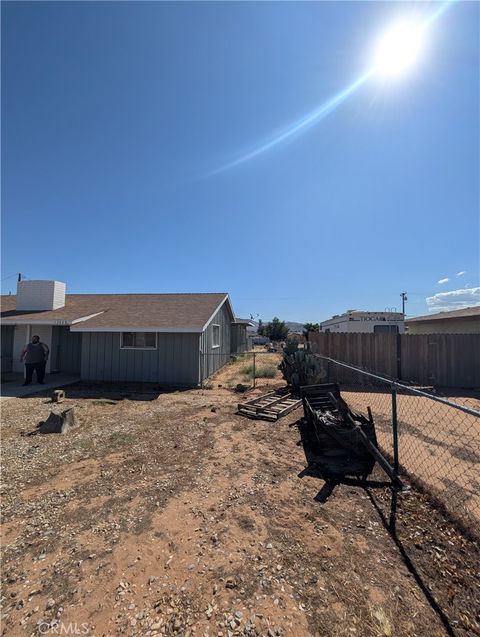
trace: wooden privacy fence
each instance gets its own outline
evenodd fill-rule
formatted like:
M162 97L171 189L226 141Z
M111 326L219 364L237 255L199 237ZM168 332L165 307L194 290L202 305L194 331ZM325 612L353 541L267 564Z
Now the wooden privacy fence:
M411 335L348 333L311 333L309 335L309 342L313 352L392 378L424 385L466 388L480 388L480 334L427 334Z

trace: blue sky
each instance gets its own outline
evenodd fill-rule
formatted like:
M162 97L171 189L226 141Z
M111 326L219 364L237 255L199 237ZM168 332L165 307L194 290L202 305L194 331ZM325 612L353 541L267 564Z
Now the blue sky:
M416 66L394 81L371 78L321 121L248 160L223 169L270 141L346 88L370 67L374 43L391 22L420 8L409 3L379 2L258 3L2 2L2 278L19 271L28 277L66 280L69 293L229 291L237 314L315 322L350 308L380 310L401 305L399 292L409 291L408 315L479 302L479 109L479 3L456 3L430 27L425 49ZM2 292L15 291L15 278L2 280ZM420 12L436 11L438 4L421 3Z

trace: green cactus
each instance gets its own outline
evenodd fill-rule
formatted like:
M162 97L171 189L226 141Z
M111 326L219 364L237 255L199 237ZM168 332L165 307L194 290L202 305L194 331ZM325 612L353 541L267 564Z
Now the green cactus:
M326 374L322 361L306 350L294 346L284 349L284 356L280 366L284 377L287 382L294 390L298 390L301 386L324 382Z

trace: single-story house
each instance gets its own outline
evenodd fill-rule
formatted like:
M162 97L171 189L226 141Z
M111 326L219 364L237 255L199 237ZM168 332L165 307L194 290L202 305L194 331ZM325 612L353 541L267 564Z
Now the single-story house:
M480 306L475 306L457 310L441 312L429 315L410 318L405 321L408 334L437 334L441 333L458 334L480 334Z
M66 294L66 285L58 281L39 281L27 280L18 282L16 295L2 296L1 319L2 371L23 372L19 354L35 333L51 348L46 373L60 372L79 375L82 380L152 382L168 385L196 386L230 360L230 355L247 350L246 324L236 320L228 293L156 294Z

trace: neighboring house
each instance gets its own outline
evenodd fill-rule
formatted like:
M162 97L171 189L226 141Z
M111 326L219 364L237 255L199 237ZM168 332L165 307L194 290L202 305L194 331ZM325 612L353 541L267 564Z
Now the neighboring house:
M440 333L459 334L480 334L480 306L475 306L457 310L442 312L425 316L411 318L406 320L406 325L408 334L436 334Z
M250 320L250 325L247 326L247 335L250 337L256 336L258 331L258 323L252 320Z
M2 296L2 371L24 371L19 354L35 333L49 346L51 352L46 371L78 374L82 380L103 381L136 381L175 385L196 386L230 360L230 353L241 352L246 345L246 324L237 322L227 293L184 294L65 294L65 284L57 281L28 281L19 281L16 296Z
M294 341L298 343L305 343L305 334L302 332L296 332L293 331L289 332L286 340L289 341Z
M232 325L231 344L231 349L232 353L239 353L247 351L250 347L248 329L253 325L251 320L248 319L236 318Z
M349 310L341 315L335 315L330 319L320 323L320 331L325 333L334 332L373 333L404 333L404 317L403 313L397 312L375 312L367 311Z

